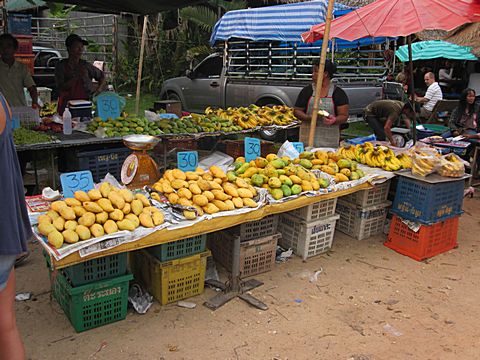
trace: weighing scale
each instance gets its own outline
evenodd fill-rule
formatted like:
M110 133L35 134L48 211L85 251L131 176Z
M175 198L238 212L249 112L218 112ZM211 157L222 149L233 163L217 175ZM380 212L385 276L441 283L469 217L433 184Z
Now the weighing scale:
M129 135L122 138L124 143L124 144L134 152L126 158L121 169L121 181L129 188L140 188L146 185L155 183L160 177L160 175L158 167L154 160L146 152L153 149L159 141L159 139L153 136L145 135Z

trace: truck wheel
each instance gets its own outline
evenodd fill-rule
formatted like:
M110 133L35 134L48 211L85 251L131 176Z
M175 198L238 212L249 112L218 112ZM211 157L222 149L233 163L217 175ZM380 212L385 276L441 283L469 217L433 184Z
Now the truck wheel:
M177 93L173 92L168 92L165 100L170 100L179 101L181 104L183 110L183 105L179 95Z

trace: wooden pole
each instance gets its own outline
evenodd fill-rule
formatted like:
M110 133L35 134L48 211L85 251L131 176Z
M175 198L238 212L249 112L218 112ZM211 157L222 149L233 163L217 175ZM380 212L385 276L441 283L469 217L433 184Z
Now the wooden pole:
M140 53L139 64L137 79L136 95L135 112L136 115L139 115L140 92L141 86L142 73L143 69L144 52L146 37L148 19L148 15L145 15L144 18L142 34L141 43Z
M413 124L412 132L413 142L416 143L417 139L416 125L417 123L417 115L415 111L415 97L414 82L413 69L412 48L412 44L411 39L412 35L411 35L409 36L408 37L408 47L409 65L410 79L409 88L410 100L413 108L413 112L414 116L412 120Z
M331 24L334 4L335 0L329 0L328 5L327 15L325 25L325 29L322 46L320 60L319 68L315 93L313 110L308 140L308 146L312 147L314 142L315 133L318 115L318 105L321 91L323 83L323 78L328 45Z

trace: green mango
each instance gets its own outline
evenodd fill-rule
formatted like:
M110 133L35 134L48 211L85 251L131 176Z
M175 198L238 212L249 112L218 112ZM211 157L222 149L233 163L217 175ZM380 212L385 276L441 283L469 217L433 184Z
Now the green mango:
M241 162L235 162L233 163L234 169L234 171L236 171L245 163Z
M356 171L357 173L360 177L361 178L365 176L365 173L360 169L358 167Z
M356 180L360 179L360 177L357 171L352 171L350 175L350 180Z
M284 195L282 190L277 188L276 189L272 189L271 193L272 197L276 200L278 200L284 197L282 196Z
M292 195L292 192L290 187L284 184L284 185L281 186L281 190L282 190L284 196L287 197Z
M301 153L300 152L299 158L301 159L305 159L312 160L314 157L314 153L306 151L305 151Z
M319 180L318 178L318 182L321 188L327 188L329 186L329 182L328 180L324 178L320 178Z
M261 187L263 185L264 181L264 177L262 175L258 174L254 174L251 178L251 181L254 186Z
M291 187L291 189L292 195L296 195L301 193L302 191L302 187L300 185L296 184Z
M249 163L245 163L243 164L236 170L236 174L239 175L243 174L250 166L250 164Z
M283 184L288 186L292 186L293 184L292 180L287 176L285 175L280 175L279 178L282 183Z
M275 177L270 177L268 181L268 186L269 184L270 188L280 188L282 184L279 178Z
M310 160L306 159L301 159L299 163L301 166L307 169L311 169L313 165L312 164Z
M228 181L233 182L236 180L237 176L236 176L234 171L228 171L226 175L227 175L227 177Z
M285 173L287 172L283 169L278 169L277 172L278 176L283 175L287 174Z
M353 161L351 161L351 166L350 168L352 171L356 171L358 167L358 166L357 162Z
M337 164L340 169L345 168L351 168L351 164L352 165L350 161L346 159L342 159L338 160Z

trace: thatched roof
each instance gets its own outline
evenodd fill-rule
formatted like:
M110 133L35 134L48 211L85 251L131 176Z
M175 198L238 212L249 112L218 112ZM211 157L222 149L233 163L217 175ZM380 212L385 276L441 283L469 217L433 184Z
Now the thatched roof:
M442 40L450 42L459 45L472 47L472 52L478 57L480 57L480 23L472 23L463 25L451 31L431 30L418 33L417 32L417 36L423 40Z

